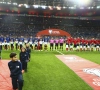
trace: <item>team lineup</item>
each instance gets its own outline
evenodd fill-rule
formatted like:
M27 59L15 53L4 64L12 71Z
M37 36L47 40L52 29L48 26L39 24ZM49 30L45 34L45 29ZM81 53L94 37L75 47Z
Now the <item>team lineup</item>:
M27 43L31 49L34 50L39 50L39 51L51 49L50 50L66 50L64 49L65 47L67 52L68 51L74 51L72 50L81 51L99 51L100 49L100 40L98 39L90 38L92 39L86 39L78 37L77 38L69 37L52 37L54 36L50 37L49 36L41 37L35 37L33 38L32 36L28 38L26 38L22 36L18 38L14 38L7 36L5 39L4 36L1 35L0 40L0 46L1 50L12 50L14 49L19 50L17 49L21 50L21 48L25 46Z

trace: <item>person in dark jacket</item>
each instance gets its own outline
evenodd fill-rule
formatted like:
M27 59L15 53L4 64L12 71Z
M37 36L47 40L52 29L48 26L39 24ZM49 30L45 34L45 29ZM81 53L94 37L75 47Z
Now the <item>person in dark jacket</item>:
M22 70L22 65L20 61L18 61L17 56L17 54L13 52L13 53L10 54L11 61L7 63L9 64L8 65L10 72L10 76L12 80L12 82L13 90L22 90L23 85L23 81Z
M28 57L29 56L28 53L27 53L25 48L23 47L22 46L21 51L19 55L19 58L22 64L22 71L23 69L26 73L27 71L27 69Z
M31 54L31 50L28 43L26 45L26 51L28 54L28 59L30 62Z

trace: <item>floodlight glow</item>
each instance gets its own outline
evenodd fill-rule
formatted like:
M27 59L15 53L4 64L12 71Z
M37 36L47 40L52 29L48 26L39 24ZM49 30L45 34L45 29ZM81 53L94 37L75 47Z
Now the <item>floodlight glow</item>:
M94 8L92 7L91 7L92 9Z
M9 1L7 4L11 4Z
M62 7L65 9L67 7Z
M23 5L24 4L19 4L18 7L22 7Z
M38 5L33 5L34 8L38 8L40 6Z
M89 10L91 7L88 7Z
M27 8L29 8L29 5L25 4L23 5Z
M57 6L57 8L56 6L57 10L61 10L61 7Z
M87 5L91 3L91 0L71 0L71 2L73 2L79 5Z
M76 9L76 7L69 7L69 9Z
M3 2L1 3L5 3L7 2Z
M19 5L17 3L13 3L13 5Z
M91 0L74 0L80 5L88 5L89 4Z
M50 10L53 10L53 7L52 6L48 6Z
M99 10L100 6L97 6L97 10L98 8Z
M44 5L40 6L44 9L46 9L47 6L42 6Z

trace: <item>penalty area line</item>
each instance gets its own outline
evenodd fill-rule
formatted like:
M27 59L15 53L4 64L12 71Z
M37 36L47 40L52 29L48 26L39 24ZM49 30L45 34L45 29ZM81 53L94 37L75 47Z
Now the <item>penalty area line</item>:
M62 55L66 55L61 52L57 50L56 51Z

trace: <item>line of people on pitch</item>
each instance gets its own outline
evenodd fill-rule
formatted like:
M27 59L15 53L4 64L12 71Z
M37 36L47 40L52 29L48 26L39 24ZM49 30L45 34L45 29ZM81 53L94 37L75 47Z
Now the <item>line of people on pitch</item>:
M59 37L53 38L55 37L51 37L49 41L47 41L49 40L45 37L44 41L42 38L37 38L39 39L34 41L34 43L31 39L29 42L25 40L24 42L22 41L17 41L19 40L13 41L9 42L11 43L6 43L6 40L5 43L1 43L0 41L0 45L1 49L2 47L6 50L10 49L10 47L12 51L15 47L17 51L19 49L20 49L28 43L29 44L31 49L36 50L41 50L39 51L46 50L47 50L50 45L50 50L56 50L58 49L63 50L63 46L65 49L66 46L66 48L67 52L69 50L77 50L77 51L81 50L86 51L86 50L90 51L94 50L99 51L100 49L100 41L99 39L95 39L93 38L88 40L88 39L81 38L77 37L79 38L74 38L70 37L66 38L66 41L63 37L57 38ZM66 44L66 45L65 47L64 44L65 42Z
M92 38L81 38L79 37L75 38L71 37L68 37L66 40L66 50L69 51L75 50L78 51L100 51L100 39Z
M71 51L75 50L78 51L100 51L100 45L98 44L81 44L83 43L75 44L75 45L71 43L70 44L66 43L66 51Z
M47 50L49 45L47 44L50 44L50 50L54 50L53 49L55 43L55 50L56 48L57 50L60 43L60 47L63 51L63 46L64 40L61 36L61 39L56 38L56 39L51 38L49 41L49 42L46 40L43 41L41 37L40 40L35 40L34 43L32 41L26 42L24 42L16 40L15 42L11 40L8 44L6 40L4 43L0 42L0 46L3 51L3 49L6 50L13 50L15 47L16 50L20 49L20 51L22 47L26 45L26 43L28 43L31 49L36 50L41 50L39 51L46 50Z
M18 49L21 50L21 48L27 44L27 42L17 41L19 40L14 41L12 40L9 42L8 42L5 40L4 42L0 42L0 46L2 51L3 49L6 50L14 50L14 47L17 51ZM32 44L30 43L29 43L31 48L32 48Z

